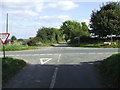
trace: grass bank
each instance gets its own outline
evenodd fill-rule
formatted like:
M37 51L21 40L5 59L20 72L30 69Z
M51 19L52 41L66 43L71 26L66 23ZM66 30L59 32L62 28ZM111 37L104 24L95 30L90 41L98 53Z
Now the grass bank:
M16 59L8 57L4 58L6 59L2 58L1 57L2 61L2 81L3 85L14 75L21 69L26 65L26 62L20 59Z
M35 49L39 49L38 48L37 46L30 46L18 45L5 45L5 49L6 51L10 51L23 50ZM4 50L3 49L2 44L0 47L0 51Z
M105 59L99 64L97 65L98 69L99 69L104 81L105 85L109 88L120 88L120 53L118 54L114 54L111 56Z
M120 45L117 45L113 44L115 45L110 45L98 44L69 44L70 46L77 47L91 47L95 48L93 47L98 48L120 48Z
M42 47L46 47L53 46L55 46L53 45L57 43L43 43L38 46Z

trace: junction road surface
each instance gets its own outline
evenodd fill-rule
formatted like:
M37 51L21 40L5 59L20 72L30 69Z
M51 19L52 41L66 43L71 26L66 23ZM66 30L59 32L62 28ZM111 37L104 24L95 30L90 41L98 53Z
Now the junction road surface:
M23 59L28 62L28 64L6 84L3 88L103 88L104 86L102 83L102 82L101 78L99 74L96 70L93 65L115 53L118 53L118 49L116 47L115 49L111 48L85 48L73 47L69 47L63 46L65 47L58 46L56 47L45 47L40 49L34 50L26 50L22 51L6 52L7 56L12 57L19 58ZM1 55L3 53L1 52L0 52Z

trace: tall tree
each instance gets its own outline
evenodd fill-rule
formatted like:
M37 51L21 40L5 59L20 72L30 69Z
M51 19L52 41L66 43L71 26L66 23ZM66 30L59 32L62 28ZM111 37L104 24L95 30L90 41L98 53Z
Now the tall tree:
M63 23L63 24L60 29L62 30L64 35L65 35L65 40L68 41L66 40L70 39L70 35L71 31L76 30L80 30L81 28L81 27L80 23L75 21L68 20L64 22Z
M98 35L100 37L106 37L107 35L111 35L111 42L112 40L112 35L120 35L120 2L111 2L107 3L108 4L102 6L98 12L98 10L94 11L92 11L91 19L91 23L90 26L95 34L96 35Z

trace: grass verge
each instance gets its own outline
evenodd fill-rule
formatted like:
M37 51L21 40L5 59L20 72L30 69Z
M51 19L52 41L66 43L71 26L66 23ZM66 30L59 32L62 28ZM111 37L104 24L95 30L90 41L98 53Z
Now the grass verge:
M37 46L30 46L18 45L5 45L5 49L6 51L10 51L23 50L35 49L39 49L38 48ZM4 50L3 49L2 45L1 47L0 45L0 51Z
M120 53L118 54L114 54L111 56L105 59L99 64L97 66L103 78L105 85L109 88L120 88Z
M3 85L14 75L21 69L26 65L26 62L20 59L16 59L9 57L4 58L6 59L2 58L2 81Z
M53 46L55 46L53 45L57 43L43 43L38 46L42 47L46 47Z
M120 45L110 45L98 44L68 44L74 47L92 47L95 48L93 47L98 48L120 48Z

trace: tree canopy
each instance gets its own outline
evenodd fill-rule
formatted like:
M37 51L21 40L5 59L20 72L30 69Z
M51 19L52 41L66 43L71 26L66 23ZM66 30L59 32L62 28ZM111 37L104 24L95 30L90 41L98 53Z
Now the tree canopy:
M17 40L17 39L14 35L13 37L12 35L11 40Z
M80 23L75 21L68 20L62 23L64 24L59 28L62 30L66 40L66 42L69 38L70 40L70 35L71 31L76 30L80 30L81 28L81 27Z
M53 28L41 27L43 28L41 28L37 31L37 35L36 36L39 41L43 43L51 43L60 42L58 41L62 38L61 31L59 29Z
M66 41L70 39L71 41L75 40L73 39L77 37L78 38L79 38L83 36L90 36L88 31L89 29L85 22L81 22L81 23L74 21L68 20L64 22L63 23L63 24L60 29L62 30L65 37L65 39Z
M98 35L100 37L106 37L108 35L120 35L120 3L118 2L111 2L107 3L108 4L102 6L101 8L100 6L100 10L98 10L92 11L91 19L90 23L91 22L90 26L95 34L96 35Z

